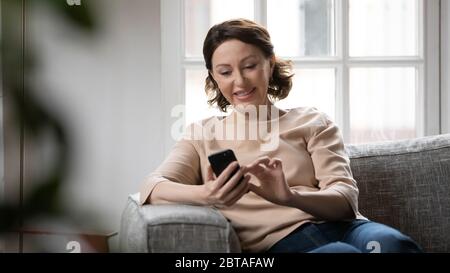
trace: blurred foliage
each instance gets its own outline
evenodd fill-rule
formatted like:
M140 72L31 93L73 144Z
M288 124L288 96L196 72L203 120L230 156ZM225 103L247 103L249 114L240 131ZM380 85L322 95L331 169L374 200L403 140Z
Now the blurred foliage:
M26 132L27 138L38 143L40 139L51 137L56 159L54 165L49 168L47 173L36 181L27 181L27 185L36 185L24 198L21 202L1 202L0 207L0 231L7 231L20 230L25 222L36 217L59 217L64 213L59 198L59 192L67 174L71 145L65 128L61 120L42 104L35 96L37 90L27 80L30 74L39 68L39 56L35 56L32 49L24 39L24 28L26 28L26 10L34 5L45 5L55 12L61 15L64 20L88 33L93 33L95 24L87 1L80 0L80 5L69 5L66 0L1 0L1 18L2 22L1 42L3 90L4 100L8 102L8 115L11 120L9 130L13 130L12 135L22 136ZM18 177L13 181L7 183L22 183ZM4 132L8 134L12 132Z

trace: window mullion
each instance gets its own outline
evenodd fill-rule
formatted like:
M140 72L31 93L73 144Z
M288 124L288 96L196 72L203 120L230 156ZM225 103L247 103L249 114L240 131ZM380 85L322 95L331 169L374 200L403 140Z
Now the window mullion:
M267 0L254 0L254 16L255 22L256 22L266 27L267 27Z
M424 71L418 77L424 77L424 83L418 87L420 92L424 94L424 99L422 103L424 107L423 117L422 121L425 125L422 132L418 132L427 135L434 135L440 133L440 107L439 96L440 90L439 82L440 78L439 69L439 60L440 56L439 49L439 30L440 25L439 18L439 0L428 0L423 2L423 8L421 12L424 18L424 29L423 31L424 39L419 42L427 41L424 43L425 65Z
M330 68L330 67L334 68L340 65L342 61L338 60L300 60L285 58L291 60L293 63L295 68Z
M420 65L425 63L425 60L415 59L381 59L383 58L377 59L366 59L368 60L361 59L357 59L349 58L346 62L347 66L352 67L408 67Z
M348 0L337 0L337 15L336 13L337 26L336 47L338 56L341 60L336 72L336 121L340 126L345 143L350 141L350 109L349 86L349 67L348 63L349 55L349 42L348 31L349 27Z
M441 45L440 43L441 51L441 65L440 69L441 81L441 133L450 133L450 5L449 1L441 1L441 9L440 7L441 15Z
M340 75L340 85L336 92L341 92L337 94L338 101L339 105L341 114L340 113L341 124L341 128L345 143L346 142L350 142L350 103L349 80L349 70L348 65L344 62L339 69L341 70Z
M196 64L204 64L204 62L203 58L201 58L185 57L183 61L184 66L185 65Z
M425 76L426 65L422 64L416 67L416 100L415 104L416 112L415 110L416 116L415 114L416 124L416 135L419 137L426 135L426 125L425 127L426 121L426 95L424 91L425 85L425 79L424 74Z

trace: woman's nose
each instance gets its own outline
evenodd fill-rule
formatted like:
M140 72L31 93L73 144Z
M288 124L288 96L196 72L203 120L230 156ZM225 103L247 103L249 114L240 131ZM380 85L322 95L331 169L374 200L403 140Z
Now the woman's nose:
M241 74L243 73L239 71L234 75L236 75L235 78L234 83L235 81L235 85L239 86L243 86L244 85L246 80L243 74Z

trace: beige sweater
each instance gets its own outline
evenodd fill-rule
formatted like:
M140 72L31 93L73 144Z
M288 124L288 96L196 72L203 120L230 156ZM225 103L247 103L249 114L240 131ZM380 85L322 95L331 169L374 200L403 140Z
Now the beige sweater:
M342 137L338 128L324 113L318 111L314 108L294 108L272 122L278 122L273 128L279 127L277 131L273 130L278 138L277 146L273 150L262 149L262 143L268 143L247 134L242 140L221 140L205 134L198 134L194 123L187 127L185 136L178 141L165 161L152 173L145 179L140 193L141 205L147 200L153 189L159 183L167 180L188 184L200 184L205 183L208 164L208 155L215 152L226 149L232 149L241 165L248 165L260 156L278 157L283 161L283 168L287 182L292 189L299 191L319 191L326 188L335 190L344 196L351 206L357 218L364 218L358 211L358 190L349 165L349 160L344 149ZM219 210L225 217L230 220L240 239L243 251L258 252L266 250L274 244L299 226L307 222L321 222L317 218L299 209L277 205L265 200L254 193L250 191L231 207ZM234 111L231 115L223 119L212 117L202 121L203 125L220 124L229 129L231 124L237 126L242 126L237 117L241 114ZM245 122L247 127L252 128L252 123Z

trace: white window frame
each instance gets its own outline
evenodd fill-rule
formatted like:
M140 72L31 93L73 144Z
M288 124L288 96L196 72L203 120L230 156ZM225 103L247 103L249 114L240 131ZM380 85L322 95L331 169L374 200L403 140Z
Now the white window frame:
M440 69L441 81L441 133L450 133L450 2L447 0L443 0L445 1L441 1L441 9L440 7L441 15L441 40L440 49L441 55L441 65Z
M440 35L439 31L440 27L440 0L424 0L418 9L423 16L424 22L419 22L419 56L397 58L357 57L349 57L348 48L348 30L348 6L349 0L336 0L336 56L321 58L288 58L294 62L295 68L308 68L327 67L336 69L336 122L340 125L345 141L349 141L350 133L349 92L349 68L361 66L367 67L392 66L414 66L418 68L416 98L416 132L417 136L433 135L441 133L443 109L448 112L448 102L445 110L440 103ZM184 58L184 0L163 0L161 4L161 20L162 94L163 120L165 137L164 148L165 155L173 145L174 141L171 136L171 126L175 121L176 117L169 116L174 106L184 104L185 88L185 76L184 69L189 66L204 67L203 58ZM266 26L267 22L266 14L267 6L265 0L255 0L255 21ZM449 122L447 113L445 123Z

